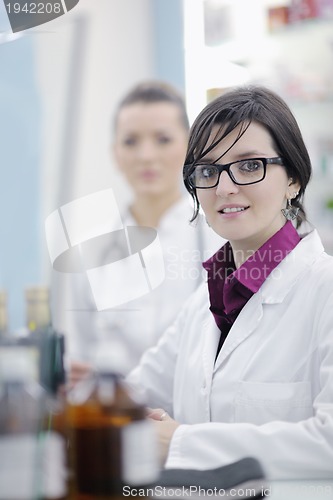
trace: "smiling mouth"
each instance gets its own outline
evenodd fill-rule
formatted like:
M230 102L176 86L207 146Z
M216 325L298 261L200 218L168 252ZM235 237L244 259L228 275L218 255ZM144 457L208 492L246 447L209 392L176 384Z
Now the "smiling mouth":
M218 212L224 214L230 213L232 213L241 212L247 210L249 207L227 207L223 209Z

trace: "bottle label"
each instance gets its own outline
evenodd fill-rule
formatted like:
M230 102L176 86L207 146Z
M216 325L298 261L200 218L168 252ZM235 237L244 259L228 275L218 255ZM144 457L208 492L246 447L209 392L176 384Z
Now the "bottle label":
M36 496L36 484L38 484L38 476L39 471L37 470L38 444L36 436L30 435L5 435L0 437L0 500L29 500Z
M43 435L42 474L42 490L44 495L47 499L60 498L65 496L67 492L67 480L66 457L66 447L64 438L59 434L55 432L48 432Z
M125 485L144 485L152 483L158 478L159 472L159 465L157 453L157 441L154 428L153 423L147 420L134 422L126 426L122 429L122 451L122 480Z
M55 432L47 432L44 437L32 435L6 435L0 437L0 500L30 500L38 496L42 492L44 497L50 499L60 498L66 495L67 488L67 473L65 467L65 444L63 438Z

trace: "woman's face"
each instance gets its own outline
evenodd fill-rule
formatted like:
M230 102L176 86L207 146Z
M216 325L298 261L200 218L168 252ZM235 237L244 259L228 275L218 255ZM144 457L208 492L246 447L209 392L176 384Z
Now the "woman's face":
M114 153L118 165L137 196L143 195L151 196L172 195L179 193L182 182L181 173L187 148L188 134L182 123L180 111L175 104L164 102L154 103L136 103L128 105L121 109L118 116L115 134Z
M208 222L217 234L230 241L233 247L242 249L246 251L255 251L284 225L286 221L281 211L286 205L287 198L293 197L294 193L299 190L299 184L294 182L288 177L285 167L275 164L268 164L265 178L260 182L256 184L241 186L234 184L227 172L223 171L217 187L209 189L197 189L197 196L206 216ZM260 124L252 122L240 139L231 147L239 132L239 128L235 129L214 148L203 160L224 164L243 159L260 157L267 158L279 156L269 132ZM240 211L225 213L225 208L239 208ZM218 158L230 147L232 148L220 159ZM211 137L216 133L217 129L213 129Z

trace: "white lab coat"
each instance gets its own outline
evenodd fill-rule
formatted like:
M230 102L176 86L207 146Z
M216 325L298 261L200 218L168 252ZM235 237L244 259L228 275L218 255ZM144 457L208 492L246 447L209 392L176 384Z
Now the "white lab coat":
M181 424L172 438L166 467L210 469L234 461L246 456L253 456L261 460L269 478L316 478L333 477L333 258L325 253L317 232L313 231L302 239L294 249L277 267L242 310L229 333L214 366L219 333L209 308L207 284L203 284L188 301L175 322L165 333L156 347L146 353L139 366L128 376L128 382L143 395L148 406L163 408Z
M89 284L85 275L68 275L70 293L65 313L66 319L62 328L67 334L66 352L69 359L80 361L93 362L97 350L114 349L116 345L124 350L123 357L127 360L122 369L125 374L137 365L144 351L156 344L163 332L175 319L181 306L204 279L206 275L201 263L215 252L226 242L209 228L201 215L199 223L189 224L193 211L193 206L190 199L186 196L170 208L163 217L157 231L163 254L165 269L165 279L159 286L143 296L109 309L97 311ZM122 216L123 226L136 226L137 224L128 210ZM105 277L101 275L100 288L110 286ZM125 265L124 273L128 272ZM104 253L108 252L106 247Z

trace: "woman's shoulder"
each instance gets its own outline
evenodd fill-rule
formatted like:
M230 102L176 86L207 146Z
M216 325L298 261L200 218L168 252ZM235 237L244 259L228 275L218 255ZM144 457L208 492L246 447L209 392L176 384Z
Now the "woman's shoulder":
M301 235L301 242L304 246L304 248L309 255L310 259L312 259L313 264L315 267L320 266L324 266L329 270L333 270L333 255L328 254L325 249L317 228L305 234Z
M310 233L303 235L299 245L300 246L299 253L301 259L303 259L306 264L306 274L310 280L318 285L323 282L333 289L333 256L328 254L325 250L318 231L314 229Z
M333 289L333 256L328 255L325 251L317 230L313 230L306 234L300 234L301 238L299 242L294 248L280 263L265 281L262 287L262 291L265 297L283 298L292 290L295 295L296 290L303 296L316 294L320 296L330 294Z

